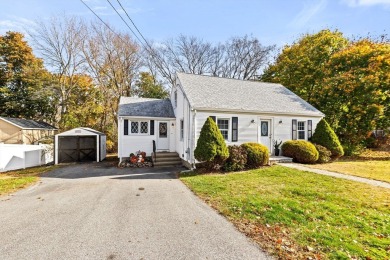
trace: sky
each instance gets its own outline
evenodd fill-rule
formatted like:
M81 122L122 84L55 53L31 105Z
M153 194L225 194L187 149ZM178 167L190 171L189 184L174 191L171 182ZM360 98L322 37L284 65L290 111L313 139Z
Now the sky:
M180 35L195 36L214 43L223 42L234 36L251 35L258 38L264 46L275 44L279 47L292 43L304 33L314 33L326 28L337 29L342 32L348 37L355 37L371 35L376 36L390 33L390 0L234 0L119 0L146 39L160 42ZM72 15L81 16L85 19L96 19L93 13L86 8L80 0L0 0L0 34L10 31L26 32L26 28L31 27L37 19L49 20L51 16ZM131 33L106 0L84 0L101 18L119 30ZM110 0L112 4L119 7L117 0Z

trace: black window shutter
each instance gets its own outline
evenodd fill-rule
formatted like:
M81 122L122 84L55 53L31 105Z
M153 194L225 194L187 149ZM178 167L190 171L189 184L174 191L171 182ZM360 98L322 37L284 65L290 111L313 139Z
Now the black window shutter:
M128 121L126 118L124 121L124 135L128 135Z
M308 140L310 140L312 136L312 120L308 120L307 125L308 123Z
M209 116L214 120L212 121L216 122L216 116Z
M238 117L232 117L232 142L237 142L238 140Z
M150 120L150 135L154 135L154 120Z
M292 140L297 140L297 121L298 120L294 119L292 121Z

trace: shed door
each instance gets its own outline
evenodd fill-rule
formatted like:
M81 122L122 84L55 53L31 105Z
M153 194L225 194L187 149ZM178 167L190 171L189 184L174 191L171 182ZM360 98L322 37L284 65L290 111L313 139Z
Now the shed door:
M60 136L58 140L59 145L58 149L59 155L58 159L59 163L70 162L96 161L97 149L96 144L96 140L97 142L96 136Z

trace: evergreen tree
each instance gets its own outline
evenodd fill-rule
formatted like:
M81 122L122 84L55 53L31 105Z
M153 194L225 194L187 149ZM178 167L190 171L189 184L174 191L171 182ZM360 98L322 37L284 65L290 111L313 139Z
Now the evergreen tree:
M314 133L311 139L312 142L316 144L323 146L329 150L330 150L334 159L340 157L344 155L344 151L337 136L325 119L322 119L317 125Z
M213 119L210 117L208 117L201 130L200 134L195 151L194 152L195 157L198 161L206 163L207 168L214 168L220 166L229 156L229 152L224 139L221 133Z

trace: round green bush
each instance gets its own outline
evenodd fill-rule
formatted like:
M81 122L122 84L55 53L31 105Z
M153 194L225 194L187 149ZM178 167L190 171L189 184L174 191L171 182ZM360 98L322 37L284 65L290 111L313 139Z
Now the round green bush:
M336 159L344 155L344 151L342 146L337 136L325 119L321 119L321 120L317 125L314 133L311 139L313 143L321 145L325 147L329 150L330 150L332 154L331 158Z
M282 151L283 155L289 157L293 158L293 162L304 163L309 164L314 163L318 160L319 156L319 154L315 146L311 143L307 141L301 140L289 140L291 141L286 141L282 146Z
M257 168L264 165L267 165L269 161L269 151L267 147L261 144L257 143L245 143L240 146L245 149L247 153L247 160L246 167L249 168Z
M229 157L226 161L223 167L223 170L227 172L232 171L237 171L242 170L244 169L247 162L247 154L246 150L242 147L240 146L234 145L232 146L228 146L229 153Z
M319 154L319 159L318 157L317 163L326 163L330 161L331 159L331 155L332 155L331 151L329 151L326 147L316 144L314 144Z

